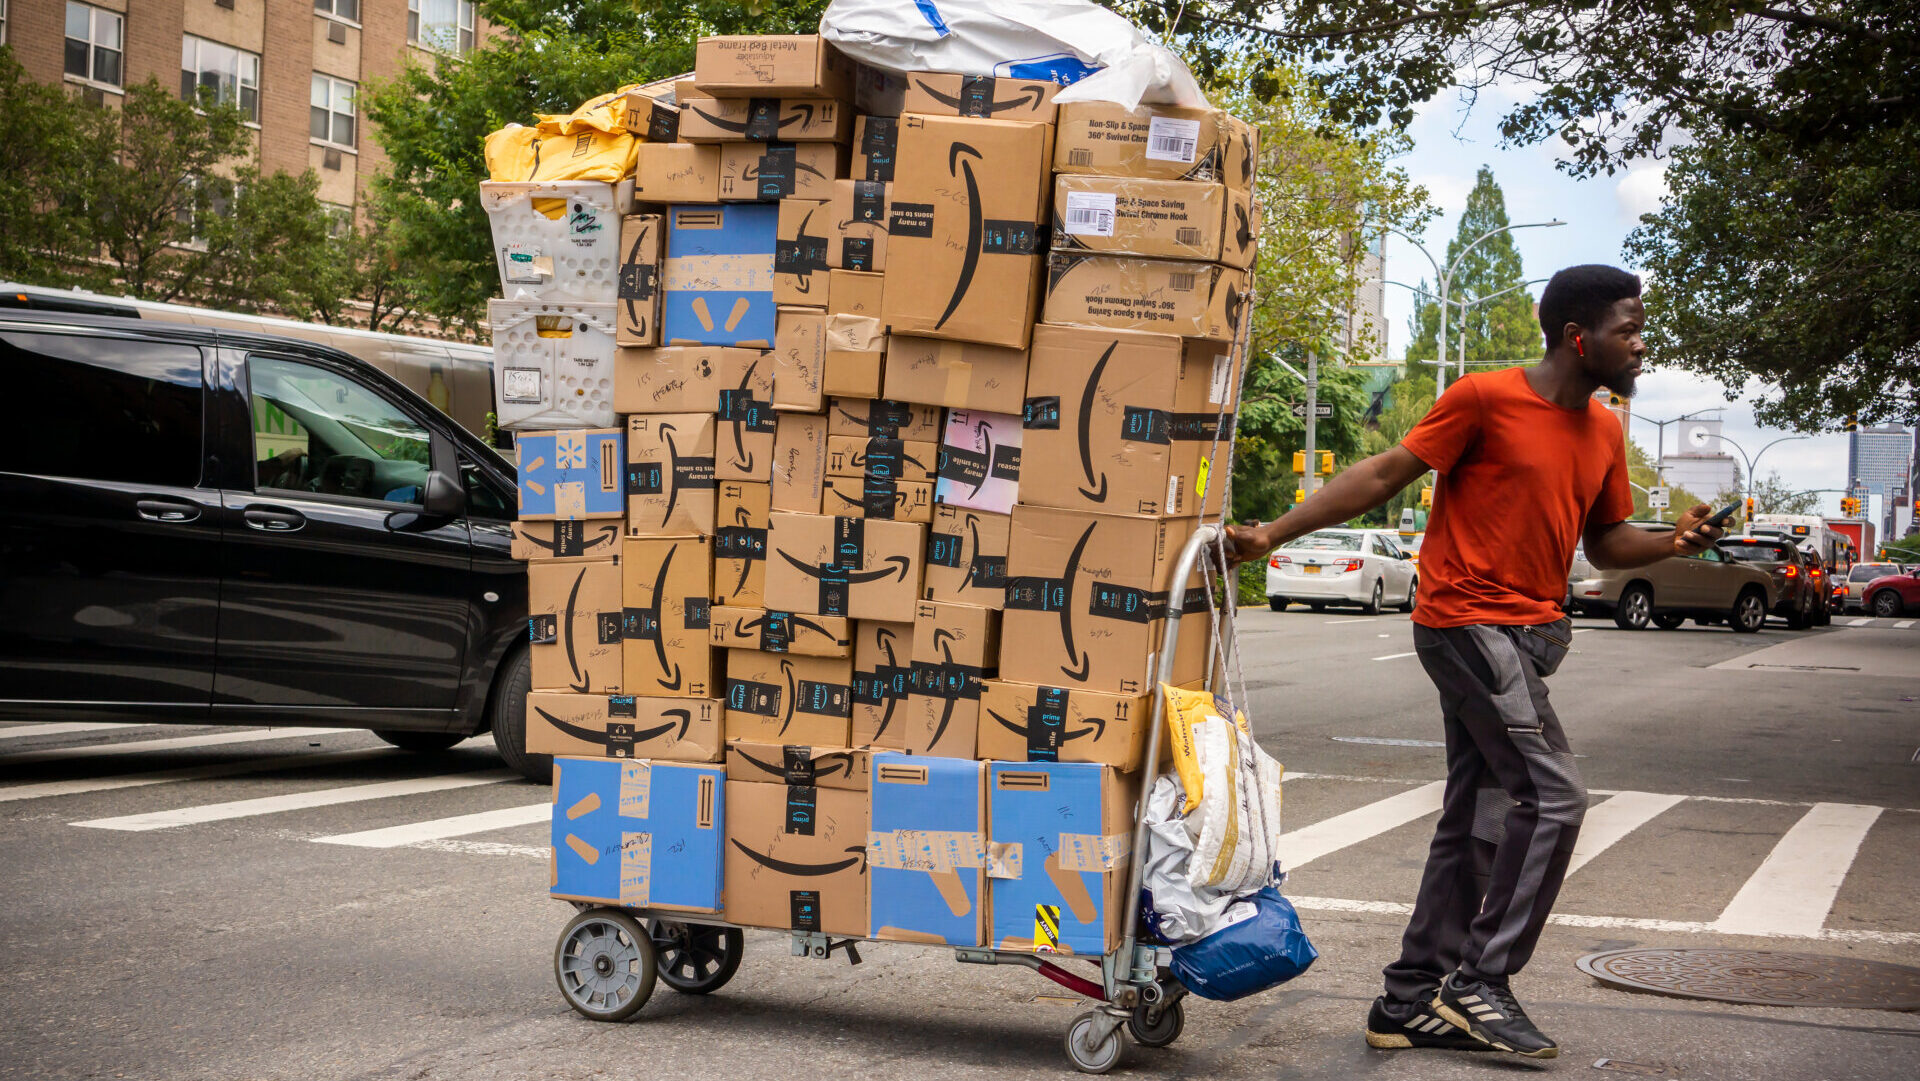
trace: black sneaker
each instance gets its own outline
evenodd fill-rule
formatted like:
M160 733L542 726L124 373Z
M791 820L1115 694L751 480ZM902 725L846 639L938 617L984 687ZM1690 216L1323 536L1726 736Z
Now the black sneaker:
M1507 986L1480 980L1464 980L1457 971L1443 981L1431 1004L1435 1013L1496 1049L1532 1058L1555 1058L1558 1053L1558 1046L1531 1022Z
M1369 1046L1380 1049L1434 1048L1454 1050L1483 1051L1491 1049L1489 1045L1438 1015L1425 1003L1406 1006L1407 1017L1397 1019L1386 1010L1386 998L1380 997L1374 1001L1366 1022L1365 1037Z

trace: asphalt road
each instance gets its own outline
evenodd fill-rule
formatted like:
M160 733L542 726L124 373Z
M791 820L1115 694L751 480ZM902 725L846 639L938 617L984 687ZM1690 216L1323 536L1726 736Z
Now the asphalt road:
M691 999L662 988L634 1023L598 1026L569 1012L552 983L551 949L571 909L545 897L545 789L507 778L484 739L439 756L406 756L361 733L13 725L0 738L0 1078L354 1079L853 1076L1058 1077L1067 1074L1060 1037L1084 1003L1022 970L956 966L944 950L874 944L859 967L789 957L784 936L753 931L739 975L715 996ZM1171 1049L1129 1049L1120 1073L1168 1077L1441 1078L1590 1070L1604 1057L1620 1072L1689 1078L1909 1078L1920 1074L1920 1016L1876 1011L1731 1006L1611 991L1573 968L1582 953L1631 945L1743 947L1920 963L1920 625L1884 620L1739 637L1722 628L1628 633L1585 619L1552 689L1595 803L1555 919L1516 991L1566 1054L1544 1065L1463 1053L1370 1051L1358 1033L1382 965L1392 958L1423 857L1442 764L1434 694L1418 669L1406 616L1246 612L1243 670L1260 739L1284 761L1293 895L1323 956L1308 975L1269 995L1227 1005L1190 999L1185 1036Z

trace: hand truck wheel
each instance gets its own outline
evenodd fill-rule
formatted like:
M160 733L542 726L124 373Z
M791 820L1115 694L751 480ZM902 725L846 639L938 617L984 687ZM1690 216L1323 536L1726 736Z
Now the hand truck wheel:
M1134 1041L1144 1047L1159 1048L1171 1045L1181 1034L1184 1024L1184 1009L1181 1000L1176 1000L1154 1006L1143 1005L1134 1008L1127 1020L1127 1028Z
M1119 1061L1124 1043L1119 1031L1118 1019L1104 1015L1096 1009L1080 1015L1069 1028L1065 1041L1067 1055L1077 1070L1091 1074L1103 1074L1111 1070Z
M656 957L652 939L636 919L619 908L599 907L582 912L569 921L555 949L555 977L565 999L574 1010L591 1020L609 1022L626 1020L643 1007L654 990L656 979Z
M687 994L708 994L721 988L733 977L741 961L744 945L742 931L734 929L650 918L646 924L656 954L658 977L676 991Z

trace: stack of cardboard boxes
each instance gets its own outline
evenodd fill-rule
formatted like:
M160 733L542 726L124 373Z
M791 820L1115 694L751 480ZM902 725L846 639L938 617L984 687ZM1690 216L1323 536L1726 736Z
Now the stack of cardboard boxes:
M860 69L815 36L704 38L691 79L628 94L628 128L638 136L632 206L621 227L619 345L611 370L614 427L521 434L521 551L530 561L535 692L529 700L528 750L556 755L553 893L572 899L715 913L736 924L898 940L1095 953L1115 947L1130 911L1123 890L1154 682L1169 605L1204 614L1198 581L1171 582L1173 562L1198 521L1212 445L1239 378L1232 357L1255 240L1252 130L1217 111L1054 104L1052 83ZM1175 682L1204 677L1205 627L1181 636Z

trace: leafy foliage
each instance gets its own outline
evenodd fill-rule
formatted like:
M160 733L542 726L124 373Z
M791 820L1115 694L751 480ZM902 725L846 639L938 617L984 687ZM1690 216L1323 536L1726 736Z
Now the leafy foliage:
M1463 339L1470 370L1533 360L1539 353L1544 339L1532 311L1533 293L1524 286L1523 264L1511 233L1497 233L1468 250L1483 235L1510 225L1501 190L1488 166L1481 167L1445 256L1444 266L1451 267L1460 259L1449 286L1448 361L1456 362ZM1422 295L1412 318L1412 339L1405 354L1410 363L1436 359L1440 310L1436 284L1435 293ZM1482 298L1493 298L1467 308L1463 317L1459 304Z

